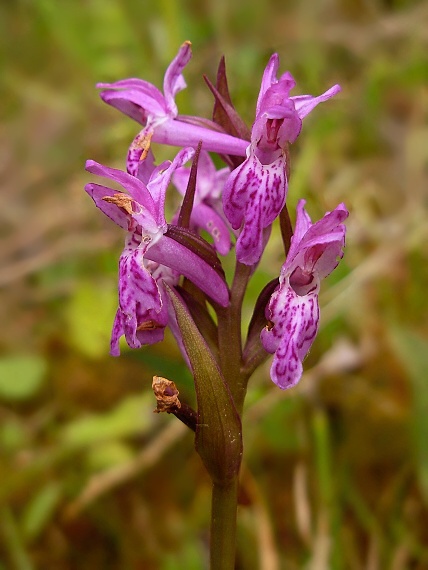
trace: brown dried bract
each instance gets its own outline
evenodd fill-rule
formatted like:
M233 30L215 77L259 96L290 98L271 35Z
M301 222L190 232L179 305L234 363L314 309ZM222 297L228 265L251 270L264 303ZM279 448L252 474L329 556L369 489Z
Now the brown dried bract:
M103 200L109 203L115 204L119 207L124 209L128 214L132 215L133 211L132 207L133 199L129 196L123 193L118 193L111 196L107 196L103 197Z
M150 147L151 143L151 139L154 133L149 131L145 133L139 134L134 140L131 146L131 150L139 149L143 151L139 159L141 161L145 160L148 154Z
M158 324L152 320L147 320L149 321L145 321L139 325L138 326L136 330L139 331L154 330L158 328L163 328L163 326Z
M174 382L159 376L153 376L152 388L157 401L157 409L153 411L158 413L163 412L167 412L169 413L175 409L181 408L181 404L178 398L179 392Z

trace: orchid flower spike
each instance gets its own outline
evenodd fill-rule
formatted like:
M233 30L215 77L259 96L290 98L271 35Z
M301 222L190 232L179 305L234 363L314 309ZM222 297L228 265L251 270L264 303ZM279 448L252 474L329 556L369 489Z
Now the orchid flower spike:
M321 280L334 270L343 254L346 228L342 222L348 217L348 212L343 203L314 224L305 210L305 200L300 200L297 207L297 215L295 231L286 260L281 270L278 289L274 292L266 309L266 316L268 323L261 333L261 341L266 351L274 354L271 370L271 380L281 388L286 389L292 387L300 380L302 373L302 362L309 350L317 333L319 321L319 310L318 297Z
M302 127L302 119L320 103L327 100L340 91L340 85L335 85L318 97L307 95L289 97L289 92L296 84L291 74L287 72L277 79L279 61L278 54L273 54L264 72L256 108L256 115L251 134L251 143L247 150L247 159L232 172L226 184L223 196L224 211L233 228L241 231L236 246L237 259L242 263L252 265L259 261L264 247L264 230L269 227L280 213L285 203L288 187L288 145L296 140Z

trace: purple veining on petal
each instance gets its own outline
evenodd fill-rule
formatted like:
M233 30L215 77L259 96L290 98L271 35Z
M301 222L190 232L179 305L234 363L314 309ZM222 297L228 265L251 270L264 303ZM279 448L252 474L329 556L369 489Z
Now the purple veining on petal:
M284 206L287 192L287 181L284 161L281 157L269 165L262 165L254 153L245 162L232 172L226 183L223 196L224 212L234 229L242 228L236 245L237 257L240 262L250 265L258 262L263 252L262 239L263 230L272 224Z
M119 338L123 333L130 348L138 348L145 344L153 344L163 339L163 333L168 321L168 316L166 308L163 303L158 286L149 271L143 265L143 253L138 249L134 249L131 237L120 258L119 265L119 307L113 327L111 346L112 355L119 355Z
M317 332L319 319L318 296L314 294L305 297L301 297L295 294L291 288L287 292L285 308L287 314L286 329L278 340L278 344L272 364L271 369L271 379L282 389L286 389L292 387L299 381L303 371L302 362L312 344Z
M154 157L150 147L150 143L153 132L153 127L147 127L139 132L132 142L128 150L126 164L128 173L138 178L142 181L147 184L154 169Z

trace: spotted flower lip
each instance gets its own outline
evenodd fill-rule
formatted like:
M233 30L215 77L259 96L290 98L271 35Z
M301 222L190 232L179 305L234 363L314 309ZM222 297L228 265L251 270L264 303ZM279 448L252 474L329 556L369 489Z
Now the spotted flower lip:
M168 323L168 313L162 281L154 278L153 274L145 259L143 253L138 247L138 240L136 234L128 234L124 249L119 260L119 304L114 321L110 345L110 353L114 356L119 356L120 352L119 343L120 336L124 335L128 344L131 348L139 348L144 345L156 343L164 339L164 330Z
M343 254L346 229L343 222L348 217L348 212L344 204L340 204L336 209L328 213L320 220L313 224L305 209L305 200L300 200L297 207L297 216L295 230L286 260L281 270L278 290L274 292L266 309L266 316L268 323L261 333L261 341L266 351L274 354L271 372L272 381L283 389L292 388L300 379L303 371L302 362L310 348L318 330L319 318L318 294L321 280L334 270Z
M334 86L318 97L309 95L289 96L291 90L296 84L291 74L287 72L277 79L279 56L275 53L270 59L264 71L256 108L256 115L251 134L251 143L248 148L246 160L232 172L225 186L223 201L225 215L235 230L241 230L237 241L236 250L238 261L251 266L258 262L263 252L263 230L270 226L279 215L284 206L288 189L288 145L296 140L301 130L303 118L321 102L326 101L340 91L340 85Z
M156 87L145 80L134 78L122 80L112 83L100 83L96 86L101 89L100 95L104 102L114 107L144 126L131 145L128 155L128 169L131 174L135 174L135 169L142 154L147 152L151 141L173 146L197 148L198 142L202 140L204 150L226 154L245 156L248 141L237 138L220 131L218 126L210 121L191 116L179 115L175 101L175 97L186 85L182 72L191 57L191 43L186 41L181 46L176 56L168 67L164 76L163 93Z
M125 246L119 261L119 307L113 328L111 344L111 353L115 355L119 354L119 338L124 333L129 346L135 348L161 340L168 318L161 278L155 279L151 273L151 265L147 262L152 261L172 271L171 275L184 275L210 297L221 305L226 306L229 301L229 292L225 282L216 270L195 253L165 234L168 230L164 212L165 193L174 171L185 164L194 154L193 149L188 148L179 152L173 162L167 162L155 168L146 184L130 174L104 166L91 160L86 162L86 168L89 172L112 180L120 184L126 192L118 192L109 187L92 183L86 185L85 189L100 210L118 225L127 231Z

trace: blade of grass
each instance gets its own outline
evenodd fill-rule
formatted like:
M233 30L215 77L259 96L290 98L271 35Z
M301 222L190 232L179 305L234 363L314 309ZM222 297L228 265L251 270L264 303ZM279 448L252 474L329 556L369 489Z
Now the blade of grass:
M420 488L424 501L428 505L428 448L427 444L428 438L428 393L426 386L428 363L428 341L412 331L404 328L392 328L390 335L390 340L396 355L402 363L408 375L412 391L412 401L410 418L411 422L412 438Z
M0 508L0 531L3 537L4 543L9 555L12 566L15 570L33 570L33 566L26 551L25 547L21 538L20 533L15 520L13 514L8 506L4 506Z

